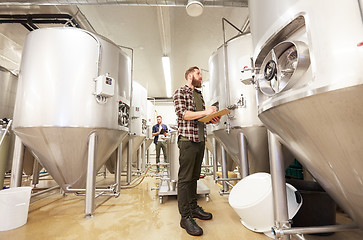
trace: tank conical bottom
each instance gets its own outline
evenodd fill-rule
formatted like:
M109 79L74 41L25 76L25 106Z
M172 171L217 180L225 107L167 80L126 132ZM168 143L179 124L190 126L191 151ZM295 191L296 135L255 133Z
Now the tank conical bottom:
M80 128L64 127L17 127L14 130L26 146L32 150L38 157L41 164L50 174L65 192L67 187L74 188L85 188L86 176L87 176L88 140L89 135L93 132L97 132L96 163L96 170L99 170L114 150L115 150L127 133L127 131L110 129Z
M318 94L283 104L272 108L263 112L259 116L266 126L275 133L280 136L284 143L320 184L334 199L355 221L363 229L363 166L362 162L363 150L363 108L362 99L363 85L356 86Z

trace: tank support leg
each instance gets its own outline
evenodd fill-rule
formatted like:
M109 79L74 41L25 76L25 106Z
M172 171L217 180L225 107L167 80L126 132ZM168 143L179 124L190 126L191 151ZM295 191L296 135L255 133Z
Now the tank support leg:
M140 145L139 149L138 147L137 156L137 170L141 171L142 159L142 145Z
M239 133L238 138L239 147L240 159L240 170L241 178L247 177L249 174L249 168L248 155L247 140L244 134L243 133Z
M34 189L36 186L39 182L40 169L40 165L37 158L34 158L33 169L33 177L32 182Z
M95 171L96 165L96 156L97 136L96 132L94 132L89 136L88 149L88 155L87 176L86 188L85 205L85 216L86 218L93 217L93 213L95 208L95 187L96 169Z
M214 137L212 140L213 151L212 155L213 159L213 178L216 182L217 176L216 174L218 170L217 151L217 145L216 140Z
M116 164L115 180L116 184L116 192L119 193L121 188L121 171L122 153L122 140L121 142L117 149Z
M14 150L12 168L11 175L11 179L10 188L19 187L21 186L22 182L22 174L24 158L24 150L25 150L24 146L22 142L18 136L16 136L15 139Z
M133 151L133 140L131 137L128 143L128 151L127 168L127 184L129 185L131 184L132 172L132 167Z
M146 156L146 148L145 150L146 146L146 140L144 140L142 144L142 155L141 160L142 158L141 165L141 172L143 173L145 171L146 161L145 154Z
M227 160L227 153L223 146L221 144L222 161L222 177L223 179L227 179L228 177ZM229 187L227 183L224 180L223 183L223 192L226 193L229 191Z
M273 199L274 215L274 222L275 228L280 229L288 229L292 227L289 221L287 204L286 187L285 177L284 164L282 150L282 146L277 137L269 131L268 132L269 155L270 161L270 167L272 186ZM285 235L278 238L278 239L285 240L291 239L289 235Z

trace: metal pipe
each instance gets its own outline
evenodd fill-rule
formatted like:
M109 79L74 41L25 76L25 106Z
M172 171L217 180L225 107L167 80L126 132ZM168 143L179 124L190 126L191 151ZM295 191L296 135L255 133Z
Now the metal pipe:
M55 187L51 187L47 189L37 192L33 194L31 194L31 197L34 197L50 191L60 188L59 186L53 186Z
M150 162L150 152L149 147L146 152L146 162L148 166Z
M95 196L95 199L99 197L100 196L113 196L117 197L121 194L119 193L111 193L99 192L101 193L97 193ZM77 196L84 196L87 194L83 193L75 192L74 194Z
M114 192L115 190L115 188L95 188L94 191L97 192ZM87 188L85 189L76 189L66 188L66 192L76 193L77 192L87 192Z
M24 158L24 152L25 148L20 138L16 135L15 136L15 140L13 158L12 168L11 175L10 188L19 187L21 186L22 182L22 174Z
M223 146L221 144L222 161L222 178L226 179L227 178L228 178L227 160L227 153ZM229 186L225 183L227 182L223 182L223 192L228 192L229 190Z
M209 152L208 148L205 148L205 153L204 166L206 166L210 165L209 156Z
M241 178L217 178L216 181L237 181L241 180Z
M76 20L71 15L67 14L13 14L15 15L9 14L3 14L1 15L0 16L0 23L19 23L21 24L30 31L32 31L39 28L34 24L65 24L74 27L80 28L80 27Z
M26 23L21 23L21 25L23 25L27 30L32 31L34 30Z
M249 174L249 168L248 155L247 140L244 134L243 133L239 133L238 136L238 140L240 159L240 171L241 177L242 179L248 176Z
M363 24L363 4L362 0L358 0L358 6L360 13L362 22Z
M7 126L1 138L0 142L0 146L1 146L4 139L6 135L9 131L9 129L12 123L12 120L10 120L7 124Z
M225 183L232 188L235 186L233 185L227 181Z
M285 176L284 165L283 159L282 146L278 139L272 132L268 131L269 156L270 160L270 165L271 179L273 200L274 212L275 227L278 229L282 229L291 228L288 215L288 213ZM283 237L278 239L290 239L290 236L281 236Z
M97 76L101 75L100 74L100 67L101 69L100 65L102 54L102 46L100 41L96 35L88 31L85 31L85 33L91 36L97 43L97 50L98 48L97 57L97 62L96 60L97 68Z
M119 192L117 193L108 193L103 192L99 193L94 197L97 198L100 196L113 196L117 198L118 196L119 198L120 193Z
M225 88L224 87L225 92L225 96L227 96L227 100L226 104L228 107L231 106L230 96L231 95L226 92L230 90L229 85L229 79L228 64L228 60L227 45L225 42L223 46L224 58L224 63L223 61L224 68L224 72Z
M121 141L117 149L116 164L115 180L116 186L116 192L120 192L121 180L121 171L122 153L122 141Z
M97 140L97 136L96 132L92 132L89 137L88 148L88 154L87 175L86 189L85 206L85 216L86 218L93 217L93 213L95 208L95 188L96 166L96 158Z
M134 68L133 70L134 66L134 52L133 48L125 46L119 45L118 46L118 47L130 50L131 52L131 94L133 91L133 74Z
M276 237L281 237L285 235L306 234L318 233L337 232L352 230L359 230L358 225L349 224L347 225L333 225L327 226L307 227L296 227L288 229L273 229L274 233L275 233Z
M141 171L143 172L145 171L146 159L145 160L146 148L145 150L146 146L146 140L144 140L142 144L142 156L141 161L142 159L141 164Z
M142 146L140 146L137 151L137 160L136 165L138 170L141 171L141 163L142 165L141 161L142 162L141 156L142 158L141 154L142 148L141 150Z
M248 29L250 26L250 20L248 15L247 17L244 24L243 25L241 29L241 32L245 33Z
M303 235L297 234L293 235L300 240L306 240Z
M40 169L38 168L40 168L38 160L35 158L34 157L33 168L33 176L32 183L34 186L35 187L39 182Z
M133 146L133 141L132 137L131 137L128 143L128 149L127 154L128 152L127 167L127 183L129 186L131 182L132 168L133 150L132 152Z
M217 178L217 174L216 174L218 170L217 153L217 143L215 138L213 136L212 140L213 152L213 177L215 181Z

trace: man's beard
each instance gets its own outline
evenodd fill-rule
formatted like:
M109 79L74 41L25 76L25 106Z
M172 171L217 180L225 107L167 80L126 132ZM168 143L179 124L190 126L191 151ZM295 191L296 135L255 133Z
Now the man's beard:
M202 81L196 80L194 76L191 77L193 77L192 80L192 85L197 88L201 88L202 86Z

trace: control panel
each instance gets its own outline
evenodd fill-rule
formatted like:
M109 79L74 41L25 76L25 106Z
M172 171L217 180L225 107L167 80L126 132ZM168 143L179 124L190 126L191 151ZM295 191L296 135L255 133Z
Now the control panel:
M106 74L107 75L102 75L98 76L95 80L96 84L96 90L95 94L98 96L107 97L105 98L113 97L114 93L114 89L115 83L114 79Z

